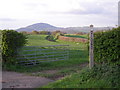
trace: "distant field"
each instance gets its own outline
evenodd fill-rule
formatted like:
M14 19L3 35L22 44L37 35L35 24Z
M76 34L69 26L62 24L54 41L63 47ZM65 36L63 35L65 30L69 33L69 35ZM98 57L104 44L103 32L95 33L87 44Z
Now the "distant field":
M40 46L55 45L69 45L68 49L69 47L69 55L70 53L69 57L69 61L67 62L72 61L72 65L74 63L76 63L76 64L82 61L86 61L85 62L88 60L88 56L87 45L82 43L69 42L58 40L55 42L49 41L44 38L48 35L28 35L28 44L26 45L31 46ZM82 60L79 60L80 59Z
M67 37L72 37L79 38L83 38L88 39L88 35L87 34L83 35L76 35L70 34L68 35L64 35Z
M22 72L28 72L42 70L50 69L54 69L62 67L66 67L70 66L79 65L79 64L88 62L88 52L87 45L83 43L69 42L58 40L55 42L49 41L45 39L46 35L27 35L28 39L28 44L27 42L26 46L40 46L55 45L69 45L69 60L56 61L52 62L44 62L39 65L35 66L31 67L33 68L26 67L25 66L23 70L23 67L18 67L17 65L17 68L13 67L12 70ZM27 53L29 53L28 51Z
M52 45L70 45L70 48L82 49L86 49L86 45L82 43L70 42L59 40L58 40L55 42L49 41L44 38L48 35L29 35L27 36L28 38L28 43L25 45L30 46L39 46ZM80 37L86 37L87 39L87 35L83 35Z

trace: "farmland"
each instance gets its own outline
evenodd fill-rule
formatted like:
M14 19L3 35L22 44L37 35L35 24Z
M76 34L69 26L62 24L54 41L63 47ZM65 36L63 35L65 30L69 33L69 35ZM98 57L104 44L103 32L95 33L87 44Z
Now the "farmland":
M68 37L72 37L79 38L83 38L87 39L88 37L88 35L87 34L81 35L73 35L75 34L71 35L72 34L68 35L70 34L64 36Z
M110 66L106 64L98 64L96 63L94 67L91 69L85 66L88 66L88 44L86 43L75 42L58 40L54 41L49 41L45 39L46 37L46 35L27 35L28 39L27 39L28 41L26 45L27 46L31 46L31 48L29 48L29 50L34 49L33 46L38 46L57 45L69 45L68 47L69 55L69 59L57 61L51 62L42 62L34 66L28 66L12 65L6 64L6 66L2 69L13 71L24 73L25 73L32 76L36 76L45 77L53 80L57 80L57 81L41 87L39 88L104 88L114 88L119 87L119 66ZM27 51L29 52L27 52L23 54L28 54L31 52ZM26 49L25 47L22 49ZM87 37L87 35L84 36ZM60 50L56 51L59 52L59 51ZM74 37L76 37L75 35Z
M57 69L55 68L69 67L78 66L80 64L88 62L88 53L87 44L73 42L69 42L58 40L55 42L49 41L45 39L46 35L27 35L28 39L28 44L27 42L26 46L40 46L55 45L69 45L69 60L58 61L52 62L47 62L41 63L38 65L30 67L32 68L27 67L23 67L16 65L18 66L9 66L9 64L6 68L9 70L11 70L19 72L33 72L42 70Z

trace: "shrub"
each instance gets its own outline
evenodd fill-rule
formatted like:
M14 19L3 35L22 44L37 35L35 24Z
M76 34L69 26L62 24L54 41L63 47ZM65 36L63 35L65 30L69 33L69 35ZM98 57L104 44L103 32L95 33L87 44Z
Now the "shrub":
M87 33L84 32L80 32L76 33L76 35L83 35Z
M52 34L54 36L58 33L62 32L58 30L57 31L53 31Z
M120 64L120 26L119 28L115 28L109 31L103 32L98 32L94 33L94 56L96 61L100 63L109 63L116 64Z
M54 41L55 43L55 40L53 36L51 35L49 35L45 38L50 41Z
M2 33L2 53L3 63L11 63L11 64L15 63L15 57L17 54L17 49L20 48L25 45L26 41L27 43L26 36L21 33L16 32L18 31L10 30L3 30Z
M60 36L62 35L60 33L56 33L56 36L55 34L54 38L56 41L59 37Z
M46 35L50 35L52 33L48 31L40 31L39 34Z
M59 33L59 35L64 36L64 34L67 34L64 32L62 32L58 30L57 31L53 31L52 34L53 36L57 36L55 35Z
M22 31L19 33L26 34L27 34L27 31Z
M39 32L37 31L33 31L30 33L35 34L39 34Z

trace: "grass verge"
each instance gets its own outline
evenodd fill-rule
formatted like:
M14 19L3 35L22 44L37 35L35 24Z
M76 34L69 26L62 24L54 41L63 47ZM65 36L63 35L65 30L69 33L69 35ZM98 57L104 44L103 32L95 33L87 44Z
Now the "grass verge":
M85 68L79 73L72 74L60 80L56 81L52 83L50 83L47 85L39 88L120 88L120 71L119 73L120 69L119 66L115 66L103 65L98 65L96 66L92 69Z
M57 80L69 75L77 72L80 72L82 68L88 65L88 63L84 63L84 64L75 65L67 67L55 68L57 69L50 70L46 70L39 72L29 73L29 75L36 76L40 76L48 78L53 80Z

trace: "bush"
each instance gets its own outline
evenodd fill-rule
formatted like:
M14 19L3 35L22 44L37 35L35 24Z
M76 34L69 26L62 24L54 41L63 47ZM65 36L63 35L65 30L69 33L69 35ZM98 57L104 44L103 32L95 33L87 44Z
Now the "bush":
M55 35L59 33L59 35L64 36L64 34L67 34L64 32L62 32L58 30L57 31L53 31L52 34L53 36L57 36Z
M57 34L54 36L55 41L56 40L60 37L58 36L63 36L59 33L55 33Z
M37 31L33 31L30 33L35 34L39 34L39 32Z
M107 63L116 64L120 64L120 26L119 28L115 28L110 31L102 32L98 32L94 33L94 56L96 61L100 63Z
M26 36L25 36L21 33L16 32L18 31L10 30L5 30L1 31L2 33L2 53L3 63L8 63L12 64L15 63L15 57L17 54L17 49L20 48L26 44L27 40L26 41Z
M49 35L45 38L50 41L54 41L55 43L55 40L53 36L51 35Z
M40 31L39 34L46 35L50 35L52 33L48 31Z
M84 32L80 32L76 33L76 35L83 35L87 33Z
M26 34L27 34L27 31L22 31L19 33Z

